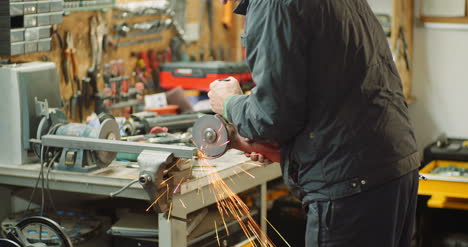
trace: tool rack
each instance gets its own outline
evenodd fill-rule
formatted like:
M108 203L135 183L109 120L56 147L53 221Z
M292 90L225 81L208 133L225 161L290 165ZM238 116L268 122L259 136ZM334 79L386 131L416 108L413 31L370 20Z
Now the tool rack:
M36 52L51 50L51 25L62 23L63 7L63 0L43 0L37 1L8 0L0 2L0 55L8 55L10 56Z

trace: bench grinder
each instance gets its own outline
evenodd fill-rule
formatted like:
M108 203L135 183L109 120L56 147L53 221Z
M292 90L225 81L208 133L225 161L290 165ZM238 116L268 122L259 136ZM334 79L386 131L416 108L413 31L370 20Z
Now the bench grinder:
M45 135L69 136L78 137L84 137L97 139L118 140L120 139L119 127L115 119L109 115L100 115L100 123L97 127L86 124L76 123L68 123L64 112L60 109L54 108L48 110L47 101L43 102L36 101L37 108L40 108L39 113L42 117L37 130L37 135L38 139ZM100 151L93 151L84 149L70 148L63 148L58 163L54 167L55 169L71 171L87 172L95 169L107 167L116 157L116 152ZM36 154L40 154L39 146L35 145L35 150Z

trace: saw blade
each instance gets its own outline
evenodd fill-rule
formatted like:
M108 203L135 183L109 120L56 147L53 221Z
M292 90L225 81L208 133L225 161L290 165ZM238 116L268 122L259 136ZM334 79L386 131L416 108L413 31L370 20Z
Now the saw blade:
M214 158L222 155L228 150L229 138L229 133L224 121L220 120L218 116L207 115L200 118L195 122L192 133L194 142L197 147L205 156Z

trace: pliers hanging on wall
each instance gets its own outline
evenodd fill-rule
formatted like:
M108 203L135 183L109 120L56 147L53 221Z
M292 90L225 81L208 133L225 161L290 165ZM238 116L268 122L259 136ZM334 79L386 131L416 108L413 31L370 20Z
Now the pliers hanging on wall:
M59 44L60 49L64 51L65 54L65 42L64 40L58 31L58 26L57 24L53 24L51 28L51 37L56 36ZM69 76L67 66L67 62L65 57L64 54L62 56L61 69L64 81L67 85L69 82Z

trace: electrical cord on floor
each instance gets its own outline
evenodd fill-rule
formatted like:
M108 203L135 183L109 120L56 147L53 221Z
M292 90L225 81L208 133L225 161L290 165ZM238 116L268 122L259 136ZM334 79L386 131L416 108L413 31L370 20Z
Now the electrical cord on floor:
M139 182L139 181L140 180L136 179L132 181L131 182L120 189L114 192L112 192L110 193L110 197L114 197L119 194L126 190L127 189L132 185Z
M40 157L41 170L40 171L37 180L36 178L36 182L35 187L34 187L32 192L31 193L30 199L27 207L25 212L29 211L30 207L34 197L36 189L38 188L39 183L41 176L43 164L43 156L44 146L41 146Z
M40 172L41 184L41 207L40 216L44 216L45 197L44 192L44 173L44 169L45 161L41 159L41 168Z
M40 157L40 166L41 166L35 186L32 191L31 194L29 202L27 208L25 212L29 211L31 205L34 198L35 193L38 188L39 185L39 181L41 181L41 209L40 214L42 215L44 214L45 204L45 184L46 180L44 176L44 166L46 165L48 168L48 172L49 174L50 170L50 167L54 164L52 163L56 160L60 153L59 151L54 151L56 152L52 155L52 159L48 160L43 159L48 157L47 156L49 151L49 147L47 147L41 146ZM50 200L53 207L55 208L50 191L48 181L48 174L47 174L47 184L49 199ZM50 128L52 129L48 132L50 133L52 132L54 128Z
M54 155L54 156L50 162L49 162L47 167L46 182L46 189L48 196L50 202L53 210L56 211L57 211L50 189L50 185L49 187L50 181L49 177L50 171L51 169L54 164L55 160L57 159L60 154L60 152L56 152Z

